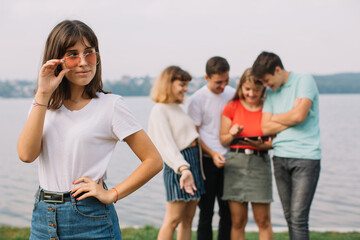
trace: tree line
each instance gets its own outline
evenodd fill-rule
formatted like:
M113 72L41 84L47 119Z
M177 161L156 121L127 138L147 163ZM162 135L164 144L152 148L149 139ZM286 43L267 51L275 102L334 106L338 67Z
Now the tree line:
M360 94L360 73L339 73L341 74L325 75L314 75L320 94ZM128 81L104 81L104 90L124 96L148 96L154 79L153 79L148 76L145 77L129 78ZM0 97L5 98L29 98L34 96L34 92L36 88L36 84L35 81L20 80L12 81L0 81ZM189 94L191 94L206 83L205 79L202 77L200 78L194 78L189 85ZM235 77L230 79L230 85L234 87L237 83L239 78Z

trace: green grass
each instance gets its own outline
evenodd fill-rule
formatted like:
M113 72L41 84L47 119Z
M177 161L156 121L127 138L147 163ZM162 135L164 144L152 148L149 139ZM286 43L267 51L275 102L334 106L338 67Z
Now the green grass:
M145 226L140 228L132 228L130 227L121 229L122 231L123 240L156 240L159 229L151 226ZM310 238L314 240L360 240L360 232L349 232L345 233L333 232L316 232L312 231L310 234ZM23 228L4 226L0 226L0 240L25 240L29 239L30 233L30 228ZM285 232L274 233L274 239L279 240L289 240L288 234L289 233ZM258 232L249 232L245 234L247 240L258 240ZM196 232L192 232L192 239L196 239ZM218 232L214 231L214 240L217 238L217 233Z
M4 226L0 226L0 240L18 240L29 239L30 233L30 228L23 228Z

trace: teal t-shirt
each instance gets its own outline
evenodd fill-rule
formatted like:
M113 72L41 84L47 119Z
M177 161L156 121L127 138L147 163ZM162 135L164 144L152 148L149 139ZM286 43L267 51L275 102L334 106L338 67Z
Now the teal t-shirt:
M319 95L317 86L313 77L307 74L296 74L291 72L289 77L286 83L275 91L269 88L267 89L265 103L264 101L263 112L268 112L274 114L278 114L286 112L293 108L294 102L297 97L310 99L312 104L307 117L303 122L289 128L277 134L273 141L274 156L289 158L312 159L317 160L321 159L320 129L319 128Z

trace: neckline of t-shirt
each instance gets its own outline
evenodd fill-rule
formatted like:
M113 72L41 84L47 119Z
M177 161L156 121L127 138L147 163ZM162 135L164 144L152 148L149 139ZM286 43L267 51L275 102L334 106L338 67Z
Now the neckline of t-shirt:
M224 91L218 94L215 93L211 91L207 85L204 85L204 86L207 90L209 96L221 98L222 96L226 94L225 92L228 86L225 86Z
M285 87L290 87L292 84L294 76L294 74L291 70L290 73L290 74L287 80L283 86L282 85L283 89Z
M238 99L240 105L247 111L251 113L261 112L260 111L262 112L262 107L258 110L252 111L246 108L247 107L243 104L242 103L240 99Z
M91 104L92 106L92 103L94 99L95 98L91 98L91 99L85 106L78 110L71 110L67 108L64 104L62 104L61 109L67 111L65 112L74 113L83 112L87 110L85 109L88 109Z

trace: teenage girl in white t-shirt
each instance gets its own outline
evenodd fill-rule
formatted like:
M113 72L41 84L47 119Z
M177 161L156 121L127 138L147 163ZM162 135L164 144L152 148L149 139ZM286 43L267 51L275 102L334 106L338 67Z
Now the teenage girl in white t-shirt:
M38 157L40 186L36 196L32 218L30 239L121 239L121 235L116 212L112 203L130 194L144 184L162 169L161 157L149 138L135 119L120 96L108 94L102 89L101 68L101 62L97 38L93 31L85 24L79 21L71 21L67 20L58 24L52 31L47 40L44 53L43 62L38 79L38 88L27 120L18 140L18 153L21 160L28 163L34 162ZM143 163L126 179L108 191L103 181L110 158L117 142L124 140Z

